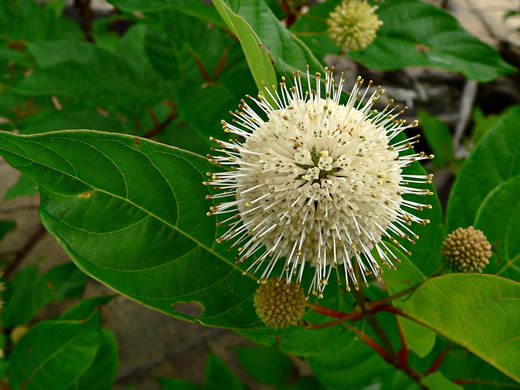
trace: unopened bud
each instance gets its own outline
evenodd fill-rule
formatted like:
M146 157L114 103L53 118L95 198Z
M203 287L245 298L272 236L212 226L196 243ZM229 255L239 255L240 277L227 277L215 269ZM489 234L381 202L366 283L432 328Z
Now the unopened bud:
M268 326L277 329L286 328L290 326L299 324L305 312L306 302L303 289L298 285L293 284L287 285L279 281L270 278L257 289L254 298L254 305L257 313L261 320Z
M447 264L456 272L470 273L471 272L481 272L489 262L492 253L490 244L482 231L469 226L468 228L464 229L460 227L449 234L443 242L441 252Z

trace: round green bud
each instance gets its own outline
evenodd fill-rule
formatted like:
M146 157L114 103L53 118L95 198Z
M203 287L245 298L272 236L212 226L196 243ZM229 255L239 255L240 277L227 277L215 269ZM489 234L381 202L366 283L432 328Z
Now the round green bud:
M306 300L303 289L299 285L293 284L287 285L279 280L269 279L259 286L255 293L254 300L254 304L258 317L268 326L277 329L286 328L290 326L299 324L305 312Z
M444 257L446 263L456 272L470 273L471 272L481 272L489 262L492 253L490 244L482 231L469 226L468 228L464 229L460 227L450 233L442 243L441 253Z

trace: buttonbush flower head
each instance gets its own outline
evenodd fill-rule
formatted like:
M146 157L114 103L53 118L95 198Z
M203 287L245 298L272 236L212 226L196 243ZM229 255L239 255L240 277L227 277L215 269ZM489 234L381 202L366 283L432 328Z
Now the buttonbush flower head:
M446 262L454 271L466 273L471 272L482 272L486 265L487 265L492 254L490 244L482 231L470 226L464 230L461 226L449 234L443 242L441 252Z
M281 276L287 285L294 281L301 283L306 268L314 274L308 289L320 297L334 268L339 282L344 277L347 290L358 285L354 262L358 263L364 283L368 273L380 278L381 270L379 262L392 267L396 257L381 238L385 238L408 252L395 238L418 238L409 227L413 222L425 225L428 221L409 212L431 206L402 198L406 194L424 195L432 193L422 185L431 182L431 175L406 175L401 170L411 162L434 157L411 151L418 135L411 138L398 137L405 129L417 126L417 120L408 125L404 119L395 119L405 111L391 101L380 113L371 108L384 91L379 87L373 89L371 81L365 89L362 78L358 78L346 103L340 104L344 79L342 74L338 87L334 87L332 72L327 69L324 84L317 72L313 89L307 66L307 80L303 84L299 73L293 75L294 85L289 88L283 77L279 88L265 89L267 95L259 94L257 98L247 96L257 108L242 100L231 124L222 120L224 131L236 135L228 141L212 139L218 144L217 155L208 157L215 163L233 169L208 175L212 178L203 184L214 186L217 192L207 197L222 202L210 207L209 215L222 215L218 223L228 227L216 242L230 241L238 250L237 262L251 261L246 271L255 274L261 270L260 281L268 279L277 265Z
M365 48L372 43L376 36L376 32L384 22L380 21L375 13L377 7L369 5L365 0L345 0L336 7L327 20L328 30L328 34L331 40L338 46L345 50L352 50L354 51Z
M289 285L273 279L269 279L260 285L255 293L254 300L254 304L257 314L264 323L268 326L277 329L287 328L291 325L299 325L305 312L306 300L303 289L301 287L294 284Z

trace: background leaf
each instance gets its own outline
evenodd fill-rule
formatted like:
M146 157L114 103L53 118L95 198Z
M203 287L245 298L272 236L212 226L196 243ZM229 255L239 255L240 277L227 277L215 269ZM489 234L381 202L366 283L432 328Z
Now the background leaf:
M87 278L73 263L65 263L54 267L45 274L41 276L37 266L32 266L27 267L17 272L12 280L8 282L7 290L4 294L4 298L6 302L6 306L2 313L2 327L9 328L18 325L22 325L28 323L47 303L56 302L68 298L77 297L81 297L86 286Z
M453 16L438 7L420 0L394 0L378 4L377 17L385 23L378 30L376 39L365 50L348 52L348 56L369 68L385 70L399 69L410 66L425 66L442 68L463 73L469 79L485 82L495 79L502 75L514 72L515 68L504 62L493 48L466 32ZM338 1L328 1L311 9L309 18L302 19L293 27L294 31L303 33L302 38L313 51L322 55L339 52L339 48L331 52L330 41L325 33L327 27L324 21L310 20L311 16L326 19Z
M203 388L206 390L219 390L221 389L238 390L246 389L240 380L219 358L212 354L210 354L206 363L205 376L206 380Z
M452 136L447 126L440 120L424 111L419 111L419 116L423 131L427 141L436 157L432 161L434 167L439 168L445 167L455 159L455 153Z
M95 358L99 347L99 341L101 336L100 319L99 313L95 312L87 319L79 321L43 321L33 326L16 345L9 359L10 384L14 390L23 389L23 390L66 389L85 373Z
M258 382L273 386L277 388L286 387L288 383L294 382L293 371L293 366L291 360L286 355L275 349L261 346L244 346L236 348L238 360L246 372Z

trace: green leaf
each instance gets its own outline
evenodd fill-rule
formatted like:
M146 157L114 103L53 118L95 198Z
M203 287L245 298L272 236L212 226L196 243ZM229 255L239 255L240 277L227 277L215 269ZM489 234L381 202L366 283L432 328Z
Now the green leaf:
M431 390L463 390L463 387L455 384L445 377L442 373L437 371L425 377L420 383L425 386Z
M390 295L395 294L410 287L422 282L426 279L424 275L413 263L407 255L390 243L386 243L397 257L400 259L400 263L396 264L397 269L395 271L391 270L386 270L383 275L384 281ZM414 352L420 357L424 357L430 353L435 343L435 333L428 329L414 322L404 318L397 317L402 329L408 348ZM408 307L407 296L405 296L399 300L392 301L393 305L406 311Z
M205 371L205 377L206 379L204 387L205 390L219 390L223 389L236 390L243 390L245 387L238 378L219 358L212 354L210 354L207 361Z
M327 388L336 389L363 389L379 383L383 377L393 370L381 357L365 344L361 342L357 336L345 327L337 326L320 329L307 329L294 327L284 330L264 329L240 330L239 333L257 342L267 346L278 348L281 352L304 357L311 367L318 380ZM327 288L327 295L317 303L324 306L347 312L353 309L352 294L345 294L344 288L340 288L336 283L331 283ZM311 311L304 316L303 320L313 323L328 322L330 319ZM359 326L364 330L364 322L359 322Z
M407 313L421 323L448 339L461 345L515 380L520 382L520 326L517 319L520 308L520 283L492 275L472 274L449 274L430 279L417 289L407 303Z
M8 133L0 133L0 152L7 162L23 172L37 183L41 194L40 216L43 224L51 232L77 265L87 274L140 303L173 316L216 326L242 328L262 326L253 308L252 297L257 285L252 278L242 275L242 269L235 264L234 254L215 242L217 235L215 218L205 216L211 202L204 199L209 190L200 183L206 178L206 173L217 168L200 156L144 139L123 135L90 131L62 131L30 136L19 136ZM179 302L198 302L204 310L197 318L179 313L172 306Z
M33 181L28 178L24 175L21 175L15 185L10 188L6 193L5 200L13 199L19 196L29 196L34 195L38 193L38 191L35 186Z
M453 16L441 9L435 6L420 0L395 0L381 4L377 16L384 22L377 34L376 40L363 51L348 53L351 57L369 68L386 70L397 69L408 66L427 66L443 68L448 70L461 72L469 79L484 82L491 81L502 75L515 72L515 68L504 62L493 48L479 40L465 31Z
M118 357L117 341L113 332L108 329L102 330L99 348L94 360L86 372L78 378L75 384L68 390L90 390L94 389L99 390L110 390L114 384L117 374L119 362Z
M268 85L277 84L276 74L268 54L263 47L263 44L255 31L242 16L232 10L230 6L223 0L214 0L213 2L217 10L220 14L222 18L231 30L239 39L250 69L259 90L263 90L262 81Z
M419 115L420 121L422 125L423 131L427 141L436 157L432 161L434 166L437 168L445 167L455 159L455 153L452 136L447 126L440 120L434 116L427 113L427 112L420 110Z
M464 389L480 390L516 388L520 388L520 384L514 381L492 366L488 364L478 357L464 349L460 348L450 348L447 352L439 368L446 377L452 380L468 380L464 385Z
M220 121L225 118L229 117L229 111L236 108L239 102L229 90L225 87L217 85L199 88L187 85L180 88L179 94L184 97L178 101L178 108L181 119L185 121L203 137L208 145L207 147L209 151L210 144L209 137L212 136L218 139L224 139L228 138L221 128Z
M88 317L99 308L108 304L116 295L107 295L105 296L101 296L93 297L86 299L82 300L68 309L68 310L59 317L60 320L79 320Z
M356 52L350 51L348 55L368 68L390 70L411 66L425 66L442 68L463 73L467 78L485 82L492 80L502 75L514 72L515 68L504 62L493 48L466 32L452 15L437 7L420 0L395 0L379 4L377 16L384 23L378 31L376 39L364 50ZM316 54L320 56L339 53L340 49L331 42L326 33L327 27L325 21L339 1L327 1L312 8L308 18L301 18L293 28ZM310 17L322 18L321 21Z
M47 303L56 302L67 298L76 297L81 297L86 285L87 278L73 263L65 263L54 267L44 275L40 275L37 266L30 266L18 271L12 280L7 284L7 290L4 294L6 305L5 309L2 313L2 327L9 328L18 325L27 324Z
M520 108L517 108L501 117L482 139L462 166L451 191L447 209L447 231L450 232L459 227L465 228L473 223L480 207L487 197L501 184L511 178L520 174L520 134L517 130L517 126L520 120Z
M86 319L79 321L44 321L37 324L15 345L9 361L10 387L14 390L27 390L66 389L86 372L95 358L98 350L101 334L101 321L98 311Z
M41 66L34 69L30 76L24 79L13 88L15 92L30 96L63 95L75 98L101 106L106 109L123 109L133 116L135 112L135 107L150 105L160 100L169 93L171 86L163 80L149 67L140 71L135 68L133 55L123 59L118 55L91 44L79 41L47 41L28 45L28 49Z
M264 0L252 0L245 2L228 2L230 9L240 17L247 22L251 29L256 32L261 43L261 48L267 52L277 71L286 75L290 75L293 71L305 71L306 64L310 66L312 73L322 71L322 65L315 57L310 49L297 37L284 27L265 2ZM278 83L266 79L260 80L255 76L255 81L265 81L269 87L274 84ZM218 3L224 5L223 1L219 0L214 3L219 9Z
M193 383L181 378L157 378L160 384L162 390L200 390L201 387Z
M241 365L250 376L258 382L273 386L279 388L287 385L288 382L294 382L295 380L293 373L293 366L290 359L286 355L275 349L261 346L244 346L236 348L238 359Z
M7 220L4 220L0 221L0 240L2 240L9 232L13 231L16 227L16 222L14 221Z
M178 11L200 19L215 25L221 26L225 26L223 20L216 11L214 7L205 4L199 0L109 0L109 3L122 10L129 12L134 12L138 11L147 12L161 11L167 9L173 9Z
M487 273L492 273L520 281L520 264L517 263L520 258L520 243L517 238L520 232L520 176L515 176L494 188L483 201L478 209L473 225L476 228L482 230L488 241L492 244L496 243L499 257L494 254L484 271Z

